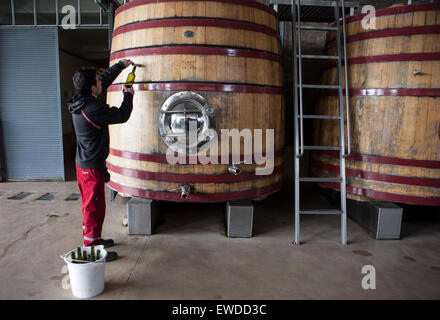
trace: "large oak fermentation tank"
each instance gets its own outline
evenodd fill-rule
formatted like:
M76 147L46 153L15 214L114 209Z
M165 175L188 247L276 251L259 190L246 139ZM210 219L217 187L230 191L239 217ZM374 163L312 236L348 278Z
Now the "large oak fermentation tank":
M407 6L394 6L376 12L376 29L365 30L362 25L365 15L357 15L347 19L347 44L350 103L351 144L352 154L347 159L346 165L347 187L347 196L352 199L364 201L379 200L410 204L440 206L440 3ZM315 176L328 177L338 176L339 170L339 153L332 151L319 151L312 154L311 171ZM337 120L316 120L314 128L314 145L337 146L339 133ZM321 95L315 114L337 115L337 92L327 91ZM329 64L322 77L322 84L337 84L337 68ZM335 39L329 34L327 46L330 56L335 54ZM340 186L330 183L322 183L321 186L338 190ZM365 21L369 26L373 21Z
M123 57L143 66L136 69L134 105L131 117L126 124L110 126L110 154L107 160L107 166L111 174L110 187L123 195L170 201L216 202L263 197L280 189L282 180L284 133L283 79L278 21L273 9L256 1L230 0L225 1L135 0L120 7L116 12L110 60L111 66ZM256 168L266 166L252 157L253 149L245 148L243 137L237 152L233 154L231 138L229 150L221 149L221 134L224 129L251 132L255 141L254 129L262 129L262 155L273 162L273 170L267 175L256 175ZM111 105L121 105L123 82L130 71L130 67L124 70L107 92L107 102ZM218 163L205 164L194 154L209 149L217 138L218 142L217 153L208 151ZM169 149L181 155L179 163L171 164L166 156ZM274 129L274 143L266 150L266 129ZM191 142L188 137L191 122L198 135ZM235 163L245 161L250 155L253 162ZM178 143L183 136L187 146Z

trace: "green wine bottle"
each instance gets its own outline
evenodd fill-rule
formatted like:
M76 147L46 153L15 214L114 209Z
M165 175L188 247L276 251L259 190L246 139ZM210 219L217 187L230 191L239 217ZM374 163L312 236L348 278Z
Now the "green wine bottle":
M98 249L97 252L97 256L96 260L100 260L101 256L101 250Z
M81 249L79 248L77 248L77 254L78 260L82 260Z
M135 79L135 75L136 65L135 65L132 70L128 75L126 79L125 86L127 88L131 88L133 86Z
M91 261L94 262L95 260L95 248L93 245L91 248Z

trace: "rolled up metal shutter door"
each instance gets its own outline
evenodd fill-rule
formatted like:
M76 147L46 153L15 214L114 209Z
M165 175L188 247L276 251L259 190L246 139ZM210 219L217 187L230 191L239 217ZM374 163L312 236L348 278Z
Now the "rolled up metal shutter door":
M58 31L56 27L6 27L0 29L0 125L5 178L9 180L46 179L64 179L64 168L59 76L58 39Z

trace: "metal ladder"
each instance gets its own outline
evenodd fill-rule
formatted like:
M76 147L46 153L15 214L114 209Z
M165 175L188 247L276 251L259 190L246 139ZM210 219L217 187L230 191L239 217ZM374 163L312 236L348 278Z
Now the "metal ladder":
M345 159L351 153L350 148L349 98L348 91L347 64L346 41L345 8L345 0L327 1L325 5L334 7L334 11L336 26L305 26L301 25L301 6L310 5L311 1L302 1L307 3L305 5L301 0L291 0L292 16L293 51L294 79L294 129L295 171L295 201L294 205L295 219L295 237L294 244L300 245L300 215L305 214L334 214L341 215L341 243L346 246L347 242L346 188ZM340 204L341 210L300 210L300 182L327 182L340 183ZM300 177L299 166L301 157L304 155L304 150L324 150L339 151L340 177L336 178L306 177ZM314 146L304 146L304 132L303 119L330 119L339 121L339 147ZM331 89L338 90L338 100L339 112L338 116L320 115L303 115L303 89ZM302 59L327 59L337 61L338 81L338 85L306 85L302 83ZM317 30L332 31L336 32L336 36L337 56L311 55L302 55L301 40L301 30ZM345 70L345 85L347 124L347 152L345 152L344 115L342 77L342 61L344 62ZM342 40L341 37L341 31L339 27L340 19L340 7L342 10ZM341 40L343 44L343 48L341 48Z

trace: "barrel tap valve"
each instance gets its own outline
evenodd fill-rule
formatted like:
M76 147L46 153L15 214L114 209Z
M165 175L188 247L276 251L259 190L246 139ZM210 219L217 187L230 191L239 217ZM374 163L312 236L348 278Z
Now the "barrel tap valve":
M169 190L170 192L178 190L182 191L181 192L181 197L183 200L187 200L192 190L191 186L190 186L186 184L182 186L174 189Z
M237 175L241 173L241 170L237 165L245 163L247 161L241 161L243 162L233 163L232 166L228 167L228 173L231 174Z
M233 164L232 166L228 167L228 173L232 174L237 175L241 173L241 169Z
M421 72L422 71L416 69L416 70L413 71L413 75L415 76L424 74Z

